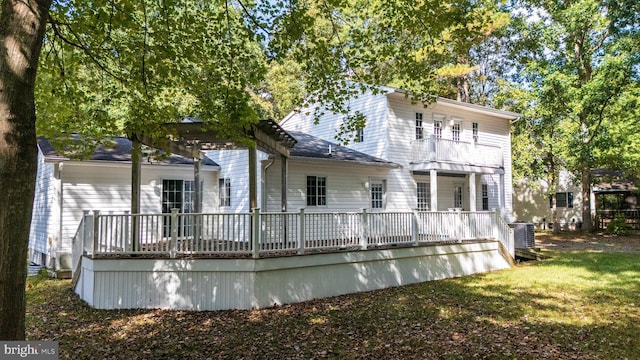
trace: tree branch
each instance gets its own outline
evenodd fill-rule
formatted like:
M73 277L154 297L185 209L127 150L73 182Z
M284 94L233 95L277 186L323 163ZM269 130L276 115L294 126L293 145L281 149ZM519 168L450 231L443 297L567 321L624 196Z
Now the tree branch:
M69 24L62 23L50 17L49 19L49 23L54 31L54 35L65 43L71 46L81 50L84 54L88 56L92 62L96 65L103 71L119 81L124 82L123 78L117 75L105 67L89 50L87 46L83 44L79 37L73 30ZM69 39L63 35L58 25L65 25L78 42L77 43Z
M254 16L250 14L248 10L245 6L243 2L241 0L237 0L243 11L249 18L254 25L259 29L264 32L267 36L271 36L271 34L269 30L264 27L258 22Z

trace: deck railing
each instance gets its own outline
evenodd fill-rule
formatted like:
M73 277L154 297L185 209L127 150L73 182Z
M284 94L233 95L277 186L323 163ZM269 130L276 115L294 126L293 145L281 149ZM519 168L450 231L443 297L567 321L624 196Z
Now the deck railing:
M626 226L630 229L636 230L640 229L640 209L628 209L624 210L596 210L596 220L595 222L598 229L605 230L610 222L617 218L624 219Z
M483 239L499 240L513 254L513 232L498 212L466 212L460 211L438 212L337 212L292 212L262 213L257 209L250 213L236 214L179 214L175 208L171 214L85 214L74 240L74 265L78 254L97 256L138 255L159 255L172 257L188 255L216 255L233 254L257 257L273 255L322 251L352 250L395 245L413 246L437 242L458 242Z
M412 147L412 161L440 161L460 163L465 163L482 166L503 166L503 153L500 147L472 142L456 141L438 138L433 135L426 139L414 140Z

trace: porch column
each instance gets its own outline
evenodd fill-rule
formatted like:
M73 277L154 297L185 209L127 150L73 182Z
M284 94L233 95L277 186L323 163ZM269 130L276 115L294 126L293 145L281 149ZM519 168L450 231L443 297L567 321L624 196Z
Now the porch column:
M194 189L195 193L194 206L194 213L202 213L202 204L201 200L202 196L201 193L202 191L200 181L201 183L200 176L201 162L200 158L194 158Z
M475 173L470 173L469 176L469 209L471 212L475 212L476 210L476 175Z
M438 189L437 180L437 170L433 169L430 172L430 211L438 211L438 198L437 193L438 195L437 187Z
M281 211L286 213L287 209L287 200L288 178L288 159L285 155L281 155Z
M249 212L253 209L258 207L257 200L257 154L256 145L251 145L248 150L248 154L249 182Z

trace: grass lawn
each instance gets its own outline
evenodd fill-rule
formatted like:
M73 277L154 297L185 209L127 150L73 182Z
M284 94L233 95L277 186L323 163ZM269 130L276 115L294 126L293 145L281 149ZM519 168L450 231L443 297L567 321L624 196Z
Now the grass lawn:
M618 253L579 251L550 251L551 259L535 263L522 264L513 269L462 278L443 280L384 290L344 296L254 311L176 312L156 310L105 311L88 308L70 289L70 281L31 278L27 287L27 337L33 340L54 340L60 342L60 359L198 359L217 358L304 359L321 358L470 359L479 358L502 359L637 359L640 355L640 252Z

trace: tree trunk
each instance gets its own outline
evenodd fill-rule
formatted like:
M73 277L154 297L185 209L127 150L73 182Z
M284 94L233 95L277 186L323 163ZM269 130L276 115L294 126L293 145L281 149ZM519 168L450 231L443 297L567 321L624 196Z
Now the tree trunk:
M34 90L39 57L51 0L27 0L19 1L3 0L0 16L0 194L2 194L2 204L0 210L0 340L25 340L25 288L27 264L27 252L37 167L37 148L36 140Z
M558 217L557 205L557 201L556 194L554 193L551 198L552 206L552 218L553 228L552 230L553 234L559 234L561 229L560 228L560 223Z
M582 171L581 178L582 200L582 230L589 232L593 231L593 223L591 211L591 201L590 197L591 193L591 171L589 166L583 166Z

